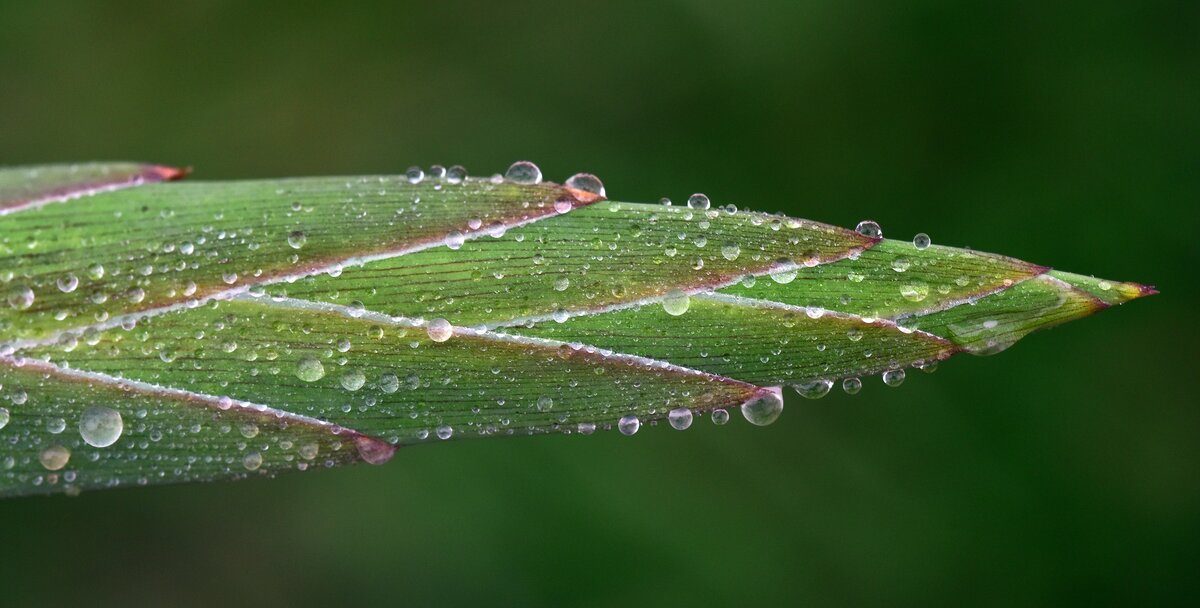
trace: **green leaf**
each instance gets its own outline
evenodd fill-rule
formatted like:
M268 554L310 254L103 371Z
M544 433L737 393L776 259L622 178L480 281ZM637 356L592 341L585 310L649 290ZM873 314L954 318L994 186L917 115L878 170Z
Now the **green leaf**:
M562 186L511 173L521 181L449 174L177 183L184 172L154 165L92 165L0 170L0 464L0 496L185 481L242 478L358 462L385 463L401 446L449 439L617 428L627 434L662 419L681 429L705 413L718 420L737 407L754 424L769 424L783 408L780 386L793 385L806 397L821 397L839 381L855 392L862 376L880 374L894 386L909 366L927 370L954 353L996 353L1031 332L1151 293L1153 289L1059 272L1010 258L941 246L923 247L800 219L742 211L609 202L595 178L577 175Z

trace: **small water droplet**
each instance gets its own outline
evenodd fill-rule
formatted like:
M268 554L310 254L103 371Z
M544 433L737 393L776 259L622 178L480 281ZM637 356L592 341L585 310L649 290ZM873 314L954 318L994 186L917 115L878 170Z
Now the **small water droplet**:
M729 413L724 408L717 408L711 414L712 422L717 425L724 425L729 421L730 417Z
M456 250L462 247L465 243L466 238L464 234L456 229L447 234L444 240L445 245L452 250Z
M307 238L306 233L300 230L296 230L289 233L287 240L290 247L297 250L302 248L306 244Z
M882 375L882 379L885 384L889 386L894 387L901 385L905 379L905 371L902 369L886 370Z
M245 469L249 471L254 471L260 468L263 462L263 458L260 452L250 452L243 457L242 463Z
M467 178L467 170L462 165L454 165L447 170L445 176L446 181L451 184L460 184Z
M42 466L48 470L53 471L59 470L66 466L71 456L71 451L66 447L59 445L51 445L42 451L39 456L39 460Z
M677 430L684 430L690 427L693 421L693 412L688 408L677 408L670 411L668 415L668 419L671 426Z
M871 238L882 238L883 236L882 230L879 224L871 220L865 220L858 223L855 229L858 233Z
M802 383L795 385L794 389L802 396L809 399L819 399L827 395L830 391L833 385L833 380L818 379L810 382Z
M58 278L56 282L59 290L64 293L71 293L78 287L79 281L78 277L72 273L68 273L65 275Z
M517 161L510 166L506 172L504 177L511 182L519 184L537 184L541 182L543 177L541 170L537 165L529 161Z
M100 448L107 447L115 443L120 437L123 431L123 419L118 411L107 407L93 406L87 408L82 412L79 425L79 429L82 439L89 445Z
M431 178L440 180L446 176L446 170L444 166L435 164L430 167L428 174Z
M758 426L769 425L778 419L783 409L783 401L781 393L777 387L765 389L741 406L743 417L748 421Z
M736 260L740 254L740 246L736 243L731 242L724 245L721 250L722 256L726 259L732 261Z
M931 243L931 240L928 234L924 233L919 233L913 237L913 243L916 249L923 250L929 247Z
M565 183L567 187L597 195L601 197L605 196L605 189L600 179L594 175L586 173L579 173L570 177Z
M570 285L570 280L566 277L561 277L556 279L553 285L553 289L556 291L564 291L568 289Z
M397 375L390 373L386 373L381 376L379 384L380 389L385 393L390 394L397 392L400 387L400 381Z
M428 323L427 329L427 333L430 339L436 342L444 342L450 339L453 333L453 327L445 318L437 318Z
M550 411L553 407L554 402L552 398L548 396L540 396L536 403L536 407L538 411L545 412Z
M301 380L307 382L314 382L324 377L325 371L323 364L316 358L312 356L305 356L299 360L296 372L296 376Z
M769 276L775 283L784 284L790 283L795 279L798 274L798 269L794 268L771 273Z
M699 193L695 193L688 198L687 204L690 209L697 210L706 210L710 208L711 204L710 199L705 194Z
M929 290L929 286L924 283L906 284L901 286L900 291L901 295L908 301L917 302L923 301L928 296Z
M412 184L419 184L424 178L424 172L419 166L412 166L407 169L406 174L407 181Z
M0 407L0 429L3 429L9 423L10 419L10 413L8 409Z
M671 290L664 298L662 302L663 308L667 314L674 316L680 316L688 311L690 304L690 297L685 293L679 290Z
M908 259L904 258L896 258L892 263L891 267L895 272L899 272L901 273L907 271L911 265L911 263Z
M15 285L9 289L7 300L10 307L17 310L25 310L31 307L35 300L35 295L32 289L24 285Z
M105 270L102 264L97 263L89 266L87 270L87 274L90 279L99 280L103 278L105 274Z
M629 414L620 418L618 422L618 430L623 434L628 436L634 435L640 428L641 424L639 418L635 415Z
M315 442L309 442L299 446L298 451L299 455L306 460L312 460L319 454L319 445Z
M437 437L442 440L446 440L450 439L453 435L454 431L452 427L448 425L444 425L437 427L436 432Z
M851 377L843 380L842 385L844 392L850 395L858 394L862 387L862 381L856 377Z

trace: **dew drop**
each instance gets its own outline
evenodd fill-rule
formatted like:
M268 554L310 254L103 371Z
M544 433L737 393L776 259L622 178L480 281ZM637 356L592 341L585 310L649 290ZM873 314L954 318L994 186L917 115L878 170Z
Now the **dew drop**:
M907 301L918 302L923 301L928 296L929 290L929 286L924 283L903 284L900 289L900 293Z
M905 379L905 371L902 369L886 370L882 375L882 379L885 384L889 386L894 387L901 385Z
M10 307L17 310L25 310L30 308L33 304L35 300L35 294L28 286L22 285L16 285L9 289L7 297L7 301Z
M105 270L102 264L97 263L89 266L86 273L89 278L95 280L99 280L103 278L105 274Z
M359 390L365 385L366 379L364 372L360 369L351 369L345 371L340 378L340 382L343 388L352 392Z
M882 238L883 235L882 230L879 224L871 220L865 220L858 223L855 229L858 233L871 238Z
M407 169L406 174L407 181L412 184L419 184L424 178L424 172L419 166L412 166Z
M677 430L684 430L690 427L693 421L693 412L688 408L677 408L670 411L668 415L668 419L671 426Z
M570 285L570 280L566 277L561 277L556 279L553 285L553 289L556 291L564 291L568 289Z
M795 385L794 388L798 394L809 399L819 399L827 395L830 391L833 385L833 380L818 379L813 381Z
M710 199L705 194L699 193L695 193L688 198L687 204L690 209L697 210L706 210L710 208L711 204Z
M452 427L448 425L443 425L436 428L436 435L439 439L444 440L450 439L453 435L454 431Z
M59 290L64 293L71 293L78 287L79 281L78 277L74 273L69 273L57 279L56 283Z
M79 425L79 431L82 438L88 445L100 448L107 447L115 443L120 437L123 431L123 419L118 411L107 407L93 406L87 408L82 412Z
M380 389L385 393L390 394L397 392L400 386L400 381L397 375L390 373L386 373L381 376L379 384Z
M621 433L627 436L635 435L640 428L641 424L639 418L635 415L629 414L620 418L618 422L618 428Z
M435 342L444 342L450 339L453 333L453 327L445 318L436 318L427 325L427 333L429 338Z
M263 462L262 454L258 452L250 452L243 457L242 463L245 469L249 471L254 471L260 468Z
M444 240L445 245L452 250L456 250L462 247L465 243L466 238L464 234L456 229L447 234Z
M680 316L687 312L690 304L690 298L687 294L679 290L671 290L664 298L662 302L663 308L667 314L674 316Z
M539 167L531 161L517 161L510 166L506 172L504 177L509 181L519 184L539 184L542 180L542 173Z
M289 233L287 240L290 247L297 250L302 248L306 243L307 237L304 231L296 230Z
M799 269L793 268L792 269L775 272L770 274L771 279L777 283L782 284L786 284L792 282L796 277Z
M781 391L776 387L762 390L760 393L742 405L741 410L744 417L749 422L758 426L769 425L778 419L783 409L783 402Z
M43 450L39 456L39 460L42 466L48 470L53 471L59 470L66 466L71 456L71 451L66 447L59 445L52 445Z
M851 377L843 380L842 385L843 391L848 394L851 395L857 394L862 388L862 381L856 377Z
M451 184L460 184L467 178L467 171L462 165L455 165L446 170L445 177L446 181Z
M0 429L3 429L9 422L11 417L8 409L0 407Z
M319 454L319 445L315 442L309 442L298 447L298 452L301 457L306 460L312 460Z
M931 243L931 240L928 234L924 233L919 233L914 236L913 241L914 247L919 250L923 250L929 247Z
M717 425L724 425L730 420L730 416L726 409L718 408L711 413L712 422Z
M734 261L740 256L740 246L736 243L731 242L724 245L721 250L722 256L729 261Z
M314 382L324 377L325 371L323 364L316 358L312 356L304 356L298 363L296 375L300 380L307 382Z
M900 273L907 271L910 267L911 263L908 259L904 258L898 258L892 261L891 267L894 271Z
M538 411L545 412L550 411L553 407L554 402L552 398L548 396L540 396L536 403L536 407Z
M605 189L600 179L594 175L586 173L578 173L567 179L564 186L593 194L601 197L605 197Z

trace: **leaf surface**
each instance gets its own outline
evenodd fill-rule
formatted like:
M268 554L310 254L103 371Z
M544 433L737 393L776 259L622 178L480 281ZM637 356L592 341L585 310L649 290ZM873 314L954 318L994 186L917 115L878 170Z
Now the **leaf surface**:
M956 353L990 354L1004 349L1025 335L1154 292L1141 285L1098 280L1000 256L941 246L922 247L799 219L741 211L610 202L594 177L576 176L563 185L451 174L174 183L184 172L148 164L89 165L0 169L0 446L0 496L185 481L244 478L358 462L383 463L405 445L450 439L618 428L626 434L663 419L683 429L697 416L739 408L750 422L768 424L782 411L781 385L792 385L809 398L823 395L840 380L884 373L894 385L909 366L927 369Z

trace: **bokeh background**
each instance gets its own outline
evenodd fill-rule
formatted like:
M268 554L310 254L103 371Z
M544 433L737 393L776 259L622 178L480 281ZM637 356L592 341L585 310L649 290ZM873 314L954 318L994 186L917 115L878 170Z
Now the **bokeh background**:
M998 357L959 357L892 390L874 378L860 394L808 402L790 395L785 415L772 427L698 424L684 434L660 426L638 433L464 442L405 449L389 464L254 481L0 501L0 594L5 604L176 605L590 605L1196 605L1200 594L1200 401L1195 398L1200 204L1200 5L1195 2L690 1L289 3L0 2L0 164L126 159L193 166L194 180L400 171L412 164L463 164L476 175L502 172L514 159L534 159L552 180L585 170L602 176L611 198L645 202L706 191L716 203L791 214L845 226L873 217L892 238L928 232L936 242L999 252L1067 270L1156 284L1164 293L1027 339Z

